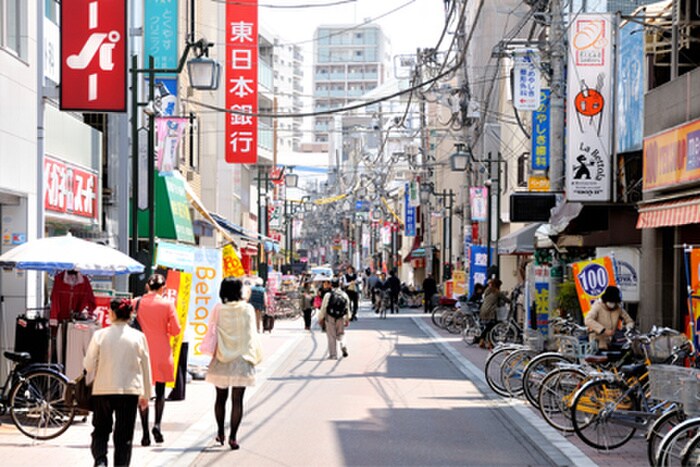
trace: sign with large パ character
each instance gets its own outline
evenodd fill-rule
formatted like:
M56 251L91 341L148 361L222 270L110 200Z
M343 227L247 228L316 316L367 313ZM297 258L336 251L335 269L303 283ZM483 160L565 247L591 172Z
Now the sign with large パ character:
M573 264L573 274L582 312L585 317L590 310L592 303L601 296L607 287L616 284L612 258L607 257L598 258L591 260L578 262Z
M60 110L100 111L105 112L124 112L126 108L126 0L63 0L61 4L61 67Z

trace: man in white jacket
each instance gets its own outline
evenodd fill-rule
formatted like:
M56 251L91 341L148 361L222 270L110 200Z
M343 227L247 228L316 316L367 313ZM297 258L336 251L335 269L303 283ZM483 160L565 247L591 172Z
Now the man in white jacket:
M319 323L323 328L324 324L328 340L328 345L329 359L337 359L337 349L339 343L343 357L348 357L348 351L344 341L345 332L345 328L349 323L349 317L350 301L346 293L339 288L339 280L335 278L331 281L332 290L324 295L318 318Z

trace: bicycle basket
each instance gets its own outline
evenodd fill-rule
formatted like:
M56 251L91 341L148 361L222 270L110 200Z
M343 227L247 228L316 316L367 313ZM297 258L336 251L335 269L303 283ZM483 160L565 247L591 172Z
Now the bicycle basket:
M540 352L544 350L545 342L545 337L539 330L533 329L525 329L524 336L524 343L527 349L535 351Z
M680 378L681 394L681 401L683 405L683 409L685 413L692 417L700 416L700 372L692 368L690 374L686 373L687 376Z
M649 366L649 375L650 393L652 398L658 400L666 400L674 402L682 402L682 386L678 382L683 378L688 378L691 373L688 368L670 365L653 364Z
M681 333L676 335L663 335L653 338L647 349L649 357L652 362L660 363L666 361L672 356L674 349L683 346L687 341L687 337Z
M596 350L594 342L589 341L587 337L584 338L580 337L564 335L558 335L554 337L558 345L558 352L569 358L576 359L584 358L584 356L593 354Z

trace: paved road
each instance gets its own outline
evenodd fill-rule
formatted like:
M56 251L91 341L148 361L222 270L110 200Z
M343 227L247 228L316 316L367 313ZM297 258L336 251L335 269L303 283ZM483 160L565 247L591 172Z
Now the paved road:
M450 360L444 351L409 314L404 313L380 320L365 312L359 321L352 324L348 332L349 357L338 361L327 359L325 334L315 331L300 339L286 357L247 403L247 411L239 433L240 451L210 446L192 464L198 466L231 464L256 466L337 465L549 465L574 463L542 437L536 447L527 433L533 430L525 419L505 415L503 404L489 399ZM574 448L574 455L581 454Z
M387 320L377 320L374 314L361 310L361 319L348 329L349 358L338 361L327 360L325 333L303 331L301 321L279 322L273 333L262 336L266 358L259 371L259 384L247 391L246 412L239 434L240 451L233 451L214 445L213 386L198 380L188 385L186 401L167 402L163 423L165 443L145 448L138 446L141 433L137 426L132 466L200 466L234 464L242 466L436 465L593 465L589 457L548 427L521 402L495 397L485 385L479 365L486 353L480 349L467 348L453 337L437 334L421 313L390 315ZM77 423L59 438L34 444L7 422L0 427L0 458L3 466L69 465L77 467L92 465L89 447L91 427L88 423ZM611 466L617 459L609 457L595 460Z

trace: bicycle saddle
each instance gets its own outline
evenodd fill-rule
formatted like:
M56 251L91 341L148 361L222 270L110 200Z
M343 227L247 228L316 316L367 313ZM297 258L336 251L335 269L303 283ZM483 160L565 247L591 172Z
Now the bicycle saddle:
M646 372L647 368L644 363L639 363L641 364L637 364L623 365L620 370L624 375L629 376L640 376Z
M3 354L5 358L15 362L27 362L31 360L31 355L27 352L17 352L5 351Z

